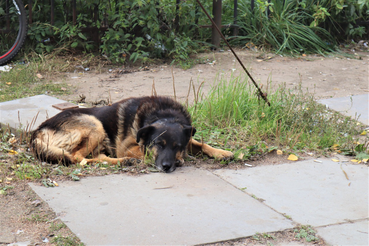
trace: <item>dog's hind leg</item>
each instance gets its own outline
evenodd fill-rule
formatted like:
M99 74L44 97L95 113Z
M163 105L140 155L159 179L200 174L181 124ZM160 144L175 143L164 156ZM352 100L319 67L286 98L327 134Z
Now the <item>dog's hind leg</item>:
M206 144L202 143L199 142L191 138L188 145L188 152L193 155L197 155L202 153L214 158L221 159L232 159L234 156L232 152L220 149L214 148Z

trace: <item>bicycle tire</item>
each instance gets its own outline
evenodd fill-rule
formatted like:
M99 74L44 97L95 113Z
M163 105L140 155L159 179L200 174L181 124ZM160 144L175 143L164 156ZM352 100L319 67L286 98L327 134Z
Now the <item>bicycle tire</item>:
M1 38L0 55L0 65L8 63L19 52L23 45L25 41L27 34L27 18L25 8L22 0L0 0L0 7L3 11L3 15L0 14L0 27L6 26L4 27L6 28L0 29ZM8 2L8 4L5 3Z

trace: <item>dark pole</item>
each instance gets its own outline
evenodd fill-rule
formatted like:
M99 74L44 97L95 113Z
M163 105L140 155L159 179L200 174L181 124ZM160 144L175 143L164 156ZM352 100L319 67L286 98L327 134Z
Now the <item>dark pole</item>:
M214 22L212 28L212 44L217 48L219 48L220 44L220 36L215 27L214 24L220 29L221 27L221 23L222 5L222 1L220 0L213 0L213 10Z

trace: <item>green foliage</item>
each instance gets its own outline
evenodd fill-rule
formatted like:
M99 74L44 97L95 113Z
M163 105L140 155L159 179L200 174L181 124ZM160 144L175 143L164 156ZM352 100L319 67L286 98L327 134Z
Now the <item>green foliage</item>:
M349 118L328 110L322 105L316 102L311 94L298 87L293 90L289 90L283 85L276 90L268 93L268 98L272 106L267 106L263 100L257 96L255 89L246 79L232 76L229 80L222 78L217 86L213 87L209 94L190 108L194 124L198 131L194 137L198 140L203 140L218 147L220 142L225 144L220 147L236 150L236 157L242 154L242 159L261 155L276 149L276 147L294 151L329 151L334 144L338 144L343 149L357 145L357 137L360 131L355 121Z
M50 24L49 15L52 7L47 3L35 2L32 6L33 23L29 27L29 40L26 44L38 53L83 51L81 52L98 52L113 63L144 62L154 58L169 58L186 69L193 64L190 54L210 46L211 28L198 28L202 25L209 25L209 21L199 7L196 0L180 1L178 6L175 0L154 1L150 0L128 0L116 1L110 0L77 2L77 15L74 23L72 19L72 3L69 1L55 0L54 24ZM240 0L238 4L238 18L237 22L240 27L239 38L233 40L243 45L250 42L256 45L271 48L278 52L293 54L306 53L319 53L324 54L335 50L336 39L354 39L364 37L367 33L366 27L361 23L369 20L369 2L365 0L287 0L255 1L255 9L251 10L251 0ZM233 24L233 0L223 0L222 24ZM210 14L212 7L212 1L201 1ZM230 31L227 27L223 33L229 35Z
M273 0L269 3L267 2L257 1L253 12L248 1L242 1L239 6L240 10L239 22L241 27L239 40L252 43L259 46L265 46L273 49L277 52L294 54L297 53L316 53L325 54L323 53L334 51L334 39L326 30L316 25L308 25L313 18L309 12L304 8L304 1L286 0L284 4L277 0ZM267 9L271 14L268 15Z
M308 242L315 242L320 240L318 239L320 238L316 237L316 233L313 228L309 225L305 226L304 225L299 228L295 229L294 232L296 233L295 238L301 240L299 239L304 239Z

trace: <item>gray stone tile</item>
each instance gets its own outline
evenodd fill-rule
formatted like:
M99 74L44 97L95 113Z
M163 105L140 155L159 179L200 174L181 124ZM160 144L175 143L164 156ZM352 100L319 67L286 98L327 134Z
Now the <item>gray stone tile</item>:
M319 100L319 103L326 105L331 109L339 112L344 115L349 116L353 118L358 118L356 117L360 116L358 120L362 123L366 125L369 125L369 107L368 109L369 101L369 94L364 94L360 95L354 95L356 96L338 98L334 98Z
M36 129L42 122L60 112L61 111L52 107L53 104L63 103L67 101L65 101L52 97L45 95L36 96L20 99L4 102L0 103L0 123L5 126L9 126L12 128L17 129L21 128L25 129L32 130Z
M87 245L124 245L131 244L152 245L157 244L161 245L196 244L213 242L249 236L259 232L268 232L282 230L293 227L292 222L208 171L191 168L179 168L172 174L158 173L138 176L120 175L112 175L101 177L91 177L85 178L78 182L61 182L59 187L53 188L47 188L33 184L29 184L41 198L45 200L76 235Z
M291 216L293 221L306 225L319 226L345 222L348 220L354 220L368 218L368 167L364 165L360 165L342 164L341 170L341 164L325 159L321 164L310 160L278 165L270 165L240 170L217 170L214 173L239 188L246 188L245 192L253 194L257 197L265 200L264 203L281 213ZM349 180L346 179L345 172L348 176Z
M340 224L317 228L318 235L324 238L325 242L331 245L365 245L365 246L369 245L368 229L369 225L368 220L363 220L361 221L357 221L350 223Z

